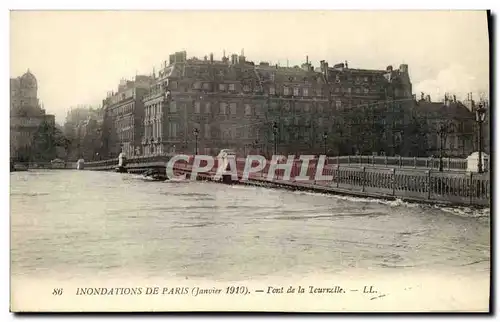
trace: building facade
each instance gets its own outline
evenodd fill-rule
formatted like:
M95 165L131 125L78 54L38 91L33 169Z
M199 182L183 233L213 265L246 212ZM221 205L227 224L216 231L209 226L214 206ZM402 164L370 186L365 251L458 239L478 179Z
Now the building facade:
M12 159L16 159L22 161L26 161L31 160L31 156L33 151L33 139L35 134L39 129L42 124L46 123L50 126L54 127L55 123L55 117L46 113L39 101L38 96L38 84L35 76L28 70L25 74L19 77L10 79L10 155ZM54 152L56 147L54 146Z
M123 80L119 84L117 92L111 92L103 101L103 121L102 125L103 137L103 142L102 155L113 158L118 156L120 152L123 152L129 157L142 154L141 140L144 135L144 128L143 124L144 116L144 105L143 98L149 91L153 78L149 76L137 75L133 81Z
M438 156L442 155L448 157L466 157L477 150L477 124L475 114L475 101L463 103L457 100L455 96L445 95L443 102L432 102L429 95L425 96L422 92L420 100L416 101L413 108L410 113L419 120L420 120L428 143L426 156ZM467 108L469 104L471 109Z
M307 58L302 66L282 67L263 62L257 65L246 60L243 52L239 55L223 56L221 60L214 60L213 54L202 59L188 58L186 52L176 52L163 66L145 98L144 136L141 141L145 155L172 152L217 154L220 149L230 148L242 155L250 153L272 154L275 146L281 154L323 153L325 145L324 134L331 138L326 141L329 154L340 153L340 148L332 147L332 138L340 134L352 137L359 131L359 120L350 116L351 110L376 105L384 109L392 106L391 118L396 118L404 112L401 102L412 101L412 89L407 65L402 65L396 71L390 66L383 70L352 69L345 63L337 64L330 68L327 62L321 61L320 68L315 70ZM367 125L366 114L361 112L359 118ZM351 153L363 151L347 151Z

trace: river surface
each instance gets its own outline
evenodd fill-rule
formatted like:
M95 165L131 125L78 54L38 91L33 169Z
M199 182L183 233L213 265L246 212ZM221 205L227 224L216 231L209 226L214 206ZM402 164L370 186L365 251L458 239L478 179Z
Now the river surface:
M424 273L428 276L440 275L470 277L488 284L490 264L490 210L458 209L289 191L246 186L230 186L212 183L194 182L148 182L135 175L86 171L63 170L59 171L35 171L11 173L10 219L11 223L11 278L45 279L70 277L93 278L120 277L129 278L198 279L216 281L247 281L275 277L352 275L361 272L368 274Z

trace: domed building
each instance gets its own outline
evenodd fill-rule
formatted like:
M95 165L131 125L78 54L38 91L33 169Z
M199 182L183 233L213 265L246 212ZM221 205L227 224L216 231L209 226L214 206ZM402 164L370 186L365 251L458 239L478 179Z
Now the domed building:
M10 146L11 158L18 159L25 159L29 156L33 135L42 123L47 122L52 125L56 123L54 115L48 115L43 108L43 106L39 101L37 94L38 88L38 83L34 74L28 69L26 73L19 77L10 79Z

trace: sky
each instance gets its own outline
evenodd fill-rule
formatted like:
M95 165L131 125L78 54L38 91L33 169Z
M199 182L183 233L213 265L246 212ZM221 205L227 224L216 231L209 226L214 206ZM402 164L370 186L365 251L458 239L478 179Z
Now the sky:
M108 91L115 90L121 78L131 79L137 74L151 74L155 66L157 71L172 52L186 50L188 57L196 56L200 58L213 52L216 59L221 59L224 49L227 55L244 51L247 59L255 62L266 61L286 67L287 59L291 67L305 62L306 54L315 67L319 67L319 60L327 60L331 65L348 60L349 68L384 69L390 64L396 68L403 63L408 64L414 92L419 98L422 91L431 95L432 100L441 101L445 92L457 95L457 99L465 99L469 91L477 98L480 94L488 96L489 80L489 47L487 17L486 11L210 11L10 11L10 77L19 77L29 69L38 79L38 95L48 113L55 114L57 122L63 123L69 108L81 104L100 104Z

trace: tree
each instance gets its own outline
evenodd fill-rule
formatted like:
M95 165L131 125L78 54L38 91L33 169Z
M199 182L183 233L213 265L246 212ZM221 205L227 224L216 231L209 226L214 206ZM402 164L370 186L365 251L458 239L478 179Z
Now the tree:
M66 147L68 144L67 140L59 129L54 126L56 125L46 122L42 122L38 128L33 137L30 152L30 159L33 161L38 161L47 162L53 160L56 156L56 146Z

